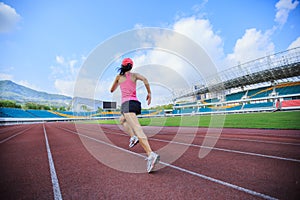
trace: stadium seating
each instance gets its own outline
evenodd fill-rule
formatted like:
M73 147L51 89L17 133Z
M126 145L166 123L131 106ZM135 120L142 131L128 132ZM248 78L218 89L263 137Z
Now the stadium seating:
M296 100L293 98L298 98L300 93L300 82L289 82L273 86L267 86L229 94L226 95L224 101L222 102L215 98L202 100L198 100L198 102L192 102L178 103L174 105L174 109L173 114L200 113L208 113L224 111L227 112L239 112L260 111L275 110L278 105L275 106L276 98L284 98L284 101L282 103L282 108L291 109L300 109L300 100ZM269 101L267 102L261 102L263 101Z
M253 98L251 99L258 98L267 97L272 93L273 89L272 87L262 87L264 88L260 88L249 90L247 95L248 97L249 98Z
M281 98L281 109L300 109L300 102L299 98L300 90L300 82L289 83L284 83L274 86L270 86L243 91L230 94L227 94L222 102L217 98L206 99L190 102L176 103L171 114L191 114L202 113L225 112L263 111L279 108L279 102L274 107L274 102ZM83 112L61 111L31 110L26 110L14 108L0 108L0 117L3 118L73 118L84 117L88 118L99 117L120 117L120 111L104 111L100 113L96 112ZM143 110L141 115L146 117L148 116L163 115L166 113L162 110ZM242 99L245 95L249 99ZM273 91L276 96L271 96ZM262 102L267 101L269 102Z
M207 107L206 108L202 107L198 109L198 112L212 112L212 109Z
M65 111L61 112L61 113L74 116L88 116L96 114L96 112L87 112L89 111L83 112L78 112L68 111Z
M285 109L289 109L298 108L299 110L300 106L300 100L298 99L294 99L296 100L285 100L281 102L281 107L279 106L279 102L276 103L276 108Z
M300 91L300 85L291 85L293 86L284 87L276 88L276 92L280 95L296 94L298 93L299 95Z
M1 112L0 111L1 117L20 118L35 118L35 116L25 110L21 109L13 108L0 108Z
M264 102L260 103L253 103L245 104L243 109L255 109L266 108L270 107L271 109L273 106L273 102Z
M178 106L193 106L197 105L197 102L184 102L186 103L175 104Z
M60 116L45 110L26 110L26 112L27 112L34 116L38 118L53 118L62 117Z
M30 110L32 109L26 110L15 108L0 108L0 117L6 118L4 117L11 118L57 118L61 116L59 116L54 114L48 111L44 110Z
M243 99L241 98L244 96L246 92L244 91L236 93L226 95L226 101L231 101Z
M238 106L235 106L227 108L226 107L226 111L230 111L241 110L242 106L243 105L236 105Z
M0 108L0 117L6 118L7 117L12 117L2 108Z
M216 103L220 101L218 98L214 98L212 99L208 99L203 102L207 103Z
M192 113L198 112L197 111L197 109L195 108L185 108L181 110L181 114Z

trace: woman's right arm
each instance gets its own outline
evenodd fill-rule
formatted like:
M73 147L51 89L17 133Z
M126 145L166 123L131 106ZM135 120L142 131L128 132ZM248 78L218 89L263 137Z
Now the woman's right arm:
M118 86L119 82L120 75L119 77L119 75L117 76L116 77L110 90L111 93L115 91Z

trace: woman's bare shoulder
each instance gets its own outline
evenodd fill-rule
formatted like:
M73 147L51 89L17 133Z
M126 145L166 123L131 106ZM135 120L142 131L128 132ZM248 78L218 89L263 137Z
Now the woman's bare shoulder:
M137 78L140 77L144 77L139 73L133 73L131 74Z
M122 77L124 77L122 75L118 74L115 79L118 80Z
M146 79L144 76L138 73L135 73L135 78L138 80L142 80Z
M130 72L130 74L131 78L132 78L136 79L138 75L138 73L132 72Z

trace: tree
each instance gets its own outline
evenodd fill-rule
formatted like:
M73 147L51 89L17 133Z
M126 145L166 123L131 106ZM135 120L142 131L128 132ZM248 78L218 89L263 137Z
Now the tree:
M0 107L4 107L15 108L21 108L21 105L16 104L16 102L15 101L7 100L0 100Z
M59 108L59 111L66 111L66 108L62 106L62 107Z

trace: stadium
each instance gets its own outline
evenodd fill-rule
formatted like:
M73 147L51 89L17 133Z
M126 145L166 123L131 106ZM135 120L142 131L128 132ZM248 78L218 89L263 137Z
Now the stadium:
M299 80L300 70L300 48L296 48L261 58L233 67L214 76L207 78L205 86L195 86L194 91L176 97L176 100L186 97L192 97L197 100L193 102L175 104L173 114L198 113L208 113L223 112L227 113L238 112L268 111L292 109L300 109L300 84Z
M174 96L173 102L174 102L173 110L151 110L143 111L141 117L177 116L180 115L210 114L225 113L263 112L267 111L271 112L283 110L295 110L300 109L300 47L253 60L233 67L207 78L199 84L194 86L192 92L189 88ZM108 119L120 117L120 111L116 109L115 105L113 109L105 110L102 112L76 112L77 108L80 103L78 100L73 100L72 105L73 110L69 111L60 111L26 110L11 108L0 108L1 123L24 121L50 120L51 121L55 120L82 119ZM95 100L88 104L95 104L99 102Z
M112 108L117 106L108 102L108 109L100 112L53 111L10 108L0 108L0 157L1 185L0 193L1 199L206 199L300 199L300 154L299 110L300 106L300 47L299 47L241 64L213 76L173 97L174 104L172 110L149 110L141 112L140 119L152 149L161 156L161 160L150 174L145 173L145 158L147 158L141 144L129 149L128 144L129 137L117 120L121 111ZM226 117L226 122L232 120L232 124L225 124L221 127L210 127L209 119L218 116ZM73 108L85 106L87 100L73 100ZM257 114L248 118L245 114ZM143 192L139 191L142 184L144 188ZM200 125L204 120L209 123ZM281 126L273 126L276 122Z

